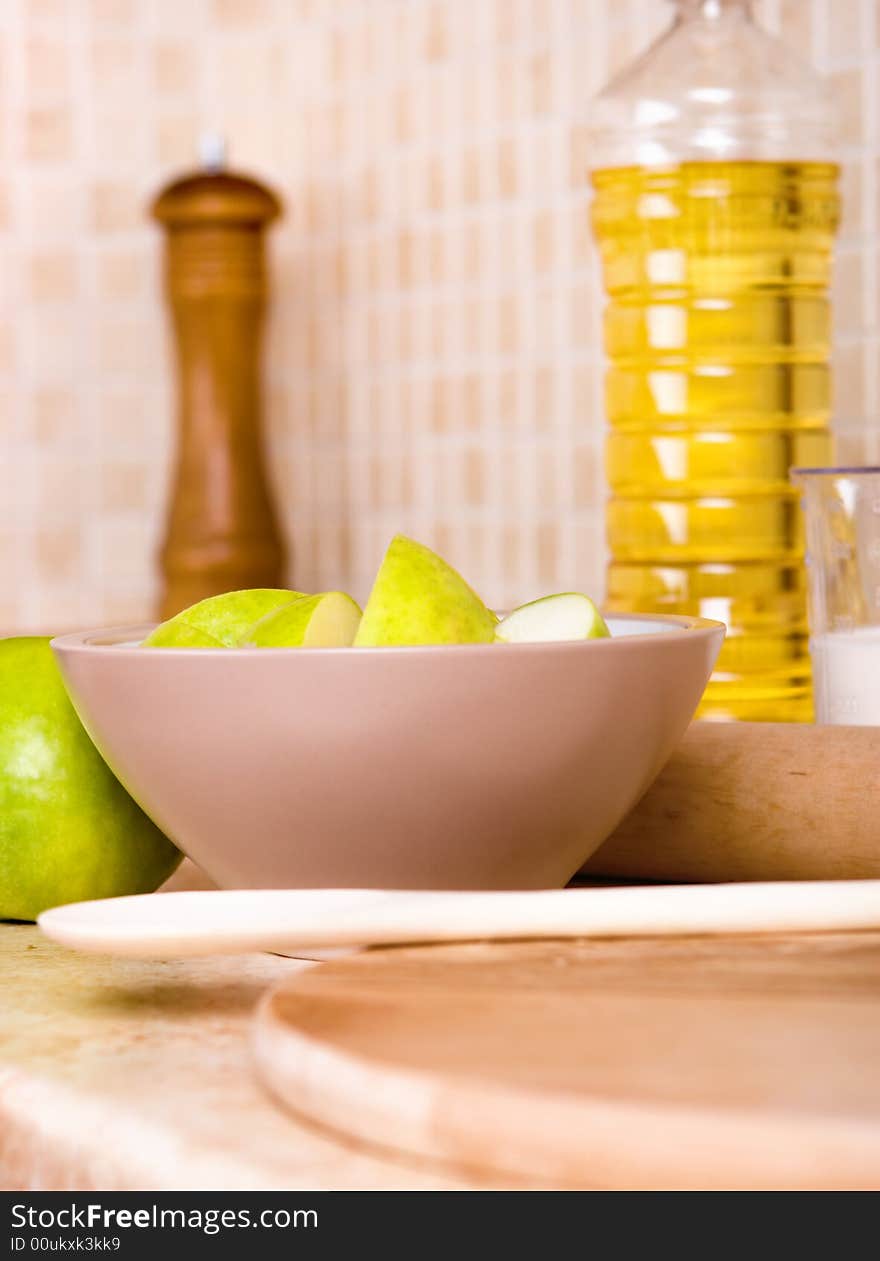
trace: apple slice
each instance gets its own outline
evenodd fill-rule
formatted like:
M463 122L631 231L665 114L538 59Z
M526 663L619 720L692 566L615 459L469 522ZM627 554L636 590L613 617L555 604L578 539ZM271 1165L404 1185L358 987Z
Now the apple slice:
M249 589L217 595L198 602L158 626L143 642L144 647L233 647L248 628L270 612L303 597L303 593L289 590L271 589Z
M240 640L240 646L271 647L346 647L352 644L361 619L361 610L355 601L345 593L334 591L311 596L306 596L269 613L249 629Z
M482 643L493 642L497 619L456 571L430 549L399 534L391 542L378 572L354 641L355 646L395 646Z
M202 628L176 621L163 624L155 629L141 646L188 648L225 648L229 646Z
M562 593L545 597L519 607L501 620L496 631L497 641L504 643L570 641L583 640L609 636L609 631L600 613L590 598L580 593Z

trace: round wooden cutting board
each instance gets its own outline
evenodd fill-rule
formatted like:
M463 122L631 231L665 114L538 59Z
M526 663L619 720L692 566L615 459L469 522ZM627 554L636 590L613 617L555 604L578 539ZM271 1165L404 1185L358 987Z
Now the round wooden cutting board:
M282 1103L346 1137L509 1179L509 1185L567 1188L880 1188L880 932L823 935L481 944L372 950L317 967L284 983L263 1001L254 1026L256 1058L262 1079Z

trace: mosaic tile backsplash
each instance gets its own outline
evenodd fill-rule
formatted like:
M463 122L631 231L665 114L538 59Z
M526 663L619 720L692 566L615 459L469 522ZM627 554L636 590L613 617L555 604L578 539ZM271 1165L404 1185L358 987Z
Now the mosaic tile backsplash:
M0 628L51 630L150 617L158 589L155 570L174 436L173 362L160 283L161 237L145 211L157 188L194 164L200 134L219 131L228 139L233 165L269 182L287 203L286 220L271 233L272 308L265 350L265 420L270 474L293 555L291 578L301 590L341 585L363 598L389 535L401 529L440 549L497 608L555 589L577 587L602 595L604 559L599 275L588 226L587 129L589 97L668 22L672 8L661 0L0 0ZM759 13L831 76L841 115L845 216L836 272L835 423L841 462L880 462L880 109L880 4L875 0L769 0Z

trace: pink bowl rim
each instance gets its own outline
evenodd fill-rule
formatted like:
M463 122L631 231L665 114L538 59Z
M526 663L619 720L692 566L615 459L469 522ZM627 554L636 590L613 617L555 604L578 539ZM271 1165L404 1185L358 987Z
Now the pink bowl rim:
M140 659L159 655L168 659L220 658L228 661L233 650L235 659L284 657L319 654L328 657L402 657L447 655L452 651L470 656L504 649L504 655L534 653L632 650L647 640L654 645L679 641L683 632L694 639L711 639L727 630L720 621L693 616L646 613L608 613L608 619L614 622L653 622L669 629L577 641L559 641L500 645L495 643L372 647L296 648L242 648L145 647L132 641L146 636L156 626L156 622L137 623L83 630L55 637L49 642L52 649L65 654L103 655L112 650L114 657L130 656L133 652Z

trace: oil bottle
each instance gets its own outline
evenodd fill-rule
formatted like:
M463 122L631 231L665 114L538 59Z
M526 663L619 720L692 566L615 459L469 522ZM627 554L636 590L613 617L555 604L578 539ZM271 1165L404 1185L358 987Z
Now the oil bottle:
M728 636L700 713L715 719L809 720L812 716L803 549L796 493L788 480L790 466L830 464L830 267L839 212L832 112L822 81L783 44L754 25L749 0L677 0L674 24L637 62L614 79L593 104L592 220L602 262L606 299L605 314L609 570L607 604L610 609L702 614L726 622Z

